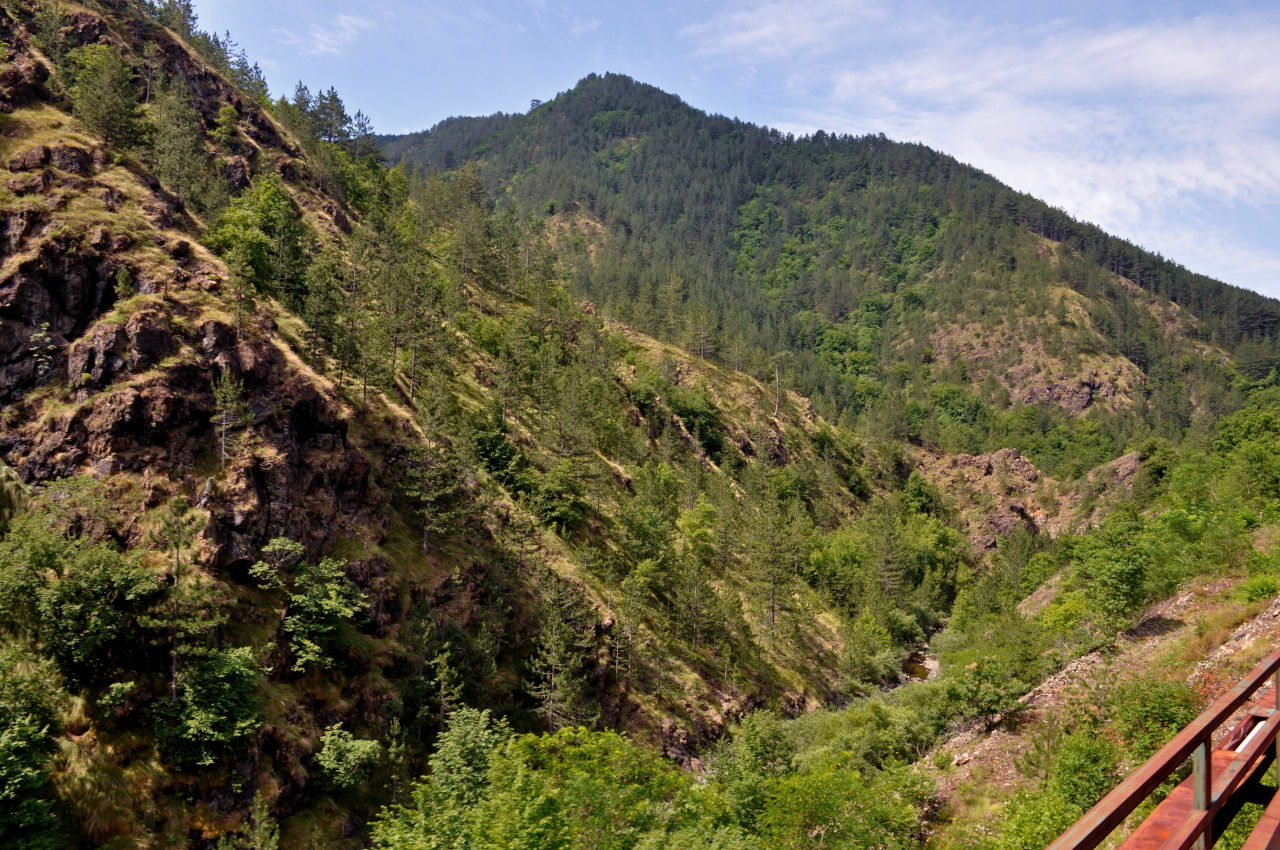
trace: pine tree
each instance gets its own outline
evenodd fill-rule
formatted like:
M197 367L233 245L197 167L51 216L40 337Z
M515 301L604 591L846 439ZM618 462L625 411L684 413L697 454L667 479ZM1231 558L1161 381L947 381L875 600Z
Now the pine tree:
M598 714L598 708L588 686L587 673L594 656L593 620L590 609L575 590L548 571L541 583L543 594L539 605L542 626L533 663L536 680L530 687L530 693L538 702L549 729L554 730L577 725L593 725Z
M192 104L185 82L179 79L162 78L157 86L150 113L156 132L151 136L150 159L156 174L169 190L195 208L207 211L211 179L207 154L204 147L201 131L202 120Z
M74 82L70 88L74 113L91 131L100 135L112 146L126 150L139 146L145 139L146 129L141 107L136 96L134 73L117 47L99 43L79 48L72 52L70 57L74 68Z
M173 578L169 596L167 617L162 616L154 621L169 632L171 691L172 699L177 700L181 657L197 648L203 637L219 624L216 618L202 616L207 609L208 600L195 584L184 580L188 565L183 553L194 545L194 533L204 524L202 518L195 513L186 497L178 496L170 500L159 517L160 526L149 538L152 543L169 551L173 560Z
M424 556L432 551L431 542L434 537L456 527L458 520L465 515L466 482L464 468L451 448L443 443L445 399L429 396L421 407L424 411L423 423L428 439L422 444L411 448L404 488L405 493L414 503L422 525L422 549Z
M213 388L215 403L214 423L218 433L221 467L225 470L229 452L233 446L232 431L249 425L253 420L253 414L244 396L243 383L228 370L224 370L214 384Z

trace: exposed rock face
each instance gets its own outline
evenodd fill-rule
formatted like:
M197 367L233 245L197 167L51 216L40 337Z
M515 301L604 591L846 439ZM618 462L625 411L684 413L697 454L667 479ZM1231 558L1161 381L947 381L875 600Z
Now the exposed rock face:
M367 491L371 468L365 455L347 444L346 423L336 402L321 395L312 380L292 369L261 327L251 328L238 340L234 327L213 319L185 333L174 328L160 308L138 311L121 324L100 323L69 347L60 376L82 402L61 415L0 432L0 454L29 482L103 470L99 462L110 458L109 472L147 473L172 479L194 494L200 487L193 474L199 458L216 452L212 382L225 369L242 378L254 417L250 432L253 450L237 452L228 464L225 484L207 499L214 520L205 533L219 567L247 564L268 539L282 534L301 541L317 553L346 528L373 523L379 504ZM155 368L184 346L202 351L200 360L183 359L167 368Z
M1097 400L1108 400L1116 398L1116 385L1112 380L1099 376L1096 370L1090 370L1086 375L1073 379L1063 376L1061 381L1048 383L1044 385L1028 387L1017 399L1018 403L1026 404L1052 403L1074 415L1082 414Z
M974 322L941 326L931 332L930 339L936 359L963 362L970 381L978 385L985 378L994 378L1007 392L1011 402L1025 405L1050 404L1078 416L1097 404L1112 410L1130 405L1145 382L1145 376L1137 366L1121 355L1093 352L1067 357L1073 348L1064 353L1046 342L1045 333L1059 329L1058 320L1048 316L1023 318L991 327ZM1063 290L1063 303L1077 312L1070 328L1098 340L1095 347L1106 349L1084 310L1080 295Z
M114 304L113 278L117 263L94 249L84 247L65 236L42 242L35 256L19 264L16 269L0 281L0 401L7 404L17 400L43 378L58 372L65 361L64 349L68 342L80 336L92 320ZM6 245L21 244L34 228L33 218L19 214L9 217L4 233Z
M1000 540L1021 527L1033 533L1039 532L1049 520L1049 511L1041 501L1039 493L1042 482L1052 488L1053 483L1015 449L1002 449L997 452L975 456L966 454L945 456L925 455L920 458L920 471L932 482L955 499L975 554L995 548Z
M54 166L66 172L77 175L86 176L91 173L93 165L93 157L90 152L78 147L67 145L57 145L49 151L49 156Z
M250 185L250 170L248 162L242 156L231 156L226 159L226 173L229 184L234 191L241 191Z
M7 10L0 10L0 38L10 49L0 54L0 90L0 112L11 113L15 109L41 99L45 94L44 83L48 76L48 69L25 51L27 44L26 34L16 23Z
M1060 482L1042 473L1015 449L1007 448L993 453L974 456L966 454L942 455L923 453L917 458L920 472L954 500L975 554L995 548L1000 540L1022 527L1033 533L1045 532L1055 536L1100 520L1112 502L1129 494L1141 466L1138 455L1130 453L1100 466L1076 482Z
M10 172L31 171L42 168L47 164L50 158L50 149L44 145L36 145L16 155L10 159L9 166Z
M1131 494L1135 480L1141 468L1140 456L1135 452L1122 456L1091 471L1084 478L1069 489L1065 489L1059 500L1060 509L1058 515L1049 525L1049 531L1055 535L1061 532L1076 530L1088 525L1100 522L1114 502Z

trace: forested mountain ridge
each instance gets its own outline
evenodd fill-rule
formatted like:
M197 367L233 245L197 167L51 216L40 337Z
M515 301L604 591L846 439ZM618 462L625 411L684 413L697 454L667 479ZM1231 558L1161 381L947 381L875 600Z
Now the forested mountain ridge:
M952 729L995 727L1027 688L1084 651L1120 642L1145 606L1205 572L1262 597L1280 590L1280 400L1270 377L1251 380L1226 361L1229 344L1162 301L1146 301L1147 337L1189 356L1188 440L1162 439L1143 359L1106 346L1107 315L1072 287L1043 290L1045 318L1014 305L988 317L940 311L927 277L872 295L851 284L844 313L795 312L830 372L831 391L805 397L807 354L719 340L706 312L684 310L700 277L671 278L648 319L573 297L574 279L621 249L616 222L569 202L525 216L467 163L438 174L379 165L365 120L329 88L270 100L260 71L229 37L201 32L189 1L0 4L0 214L5 221L0 287L0 840L21 847L470 847L611 848L920 847L948 819L919 760ZM1049 394L1055 369L1093 369L1115 389L1077 416L1049 397L1003 408L998 388L951 370L943 346L1006 347L1012 333L1050 382L1009 387ZM747 273L768 279L780 304L827 261L825 245L772 201L730 216ZM1007 821L976 829L993 846L1032 846L1097 790L1074 786L1009 805ZM1096 725L1073 718L1070 738L1046 742L1036 776L1100 741ZM1015 262L1086 268L1038 235L1012 239ZM929 635L942 675L903 685L904 661ZM1102 773L1137 750L1124 746L1095 759ZM1104 341L1054 351L1052 337ZM1102 704L1119 717L1129 704L1108 693ZM780 253L806 258L782 275ZM841 393L871 404L838 408Z
M1276 364L1280 302L1206 278L1100 231L923 145L895 143L880 136L791 135L695 110L671 95L617 74L595 75L526 114L447 119L427 132L381 139L389 159L442 170L473 161L488 185L524 210L596 224L578 235L573 291L638 328L764 377L774 356L790 351L790 379L829 414L864 418L881 433L951 450L990 450L1011 444L1030 454L1053 423L997 422L1010 405L1049 404L1074 416L1095 407L1130 415L1097 418L1118 445L1144 429L1176 438L1199 410L1221 412L1231 379L1226 353L1243 376L1263 379ZM939 386L964 389L967 423L931 396Z
M472 171L427 178L378 166L364 130L332 90L269 102L259 73L229 39L198 31L189 3L17 3L4 7L0 158L11 174L0 194L7 238L0 276L4 355L0 433L6 529L0 544L0 628L6 640L0 696L6 774L0 823L24 846L243 844L279 820L286 846L359 844L378 805L403 801L439 732L464 705L499 711L517 730L601 727L627 730L667 757L695 765L726 726L761 704L796 712L845 701L897 680L903 658L945 613L974 558L939 499L892 442L865 440L822 417L796 392L743 375L603 319L565 294L561 261L543 223L494 208Z

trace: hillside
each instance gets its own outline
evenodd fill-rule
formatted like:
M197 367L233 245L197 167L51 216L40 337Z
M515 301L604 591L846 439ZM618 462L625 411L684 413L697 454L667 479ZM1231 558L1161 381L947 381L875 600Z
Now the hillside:
M1221 581L1259 598L1276 594L1280 407L1270 368L1269 305L1122 251L1103 273L1080 240L1003 227L934 205L925 186L894 171L922 157L978 194L990 181L928 152L879 140L793 140L700 114L649 88L609 76L523 116L455 122L461 146L432 172L381 166L364 128L333 89L270 100L261 71L229 38L201 31L187 2L21 2L0 8L0 155L4 236L0 289L0 836L19 847L918 847L949 818L919 757L959 729L996 727L1024 691L1084 653L1109 650L1147 607L1192 581ZM736 200L675 169L691 198L620 191L645 152L680 142L691 164L724 160ZM816 143L866 161L867 195L812 180ZM552 126L606 143L560 163L536 158L557 147ZM931 645L942 675L908 684L905 662ZM884 228L905 248L895 261L863 230ZM536 184L553 173L580 181L543 199ZM762 152L758 157L693 142L704 135ZM597 194L597 165L624 182ZM622 98L602 114L593 85ZM642 173L671 166L666 149Z
M1107 436L1095 445L1079 445L1071 476L1119 455L1130 435L1146 430L1177 439L1200 411L1213 415L1229 408L1231 375L1264 378L1277 363L1275 341L1280 303L1206 278L1107 235L936 151L879 137L793 136L702 112L650 86L608 73L591 77L526 114L449 119L423 133L380 139L389 159L436 171L473 163L489 187L521 210L545 217L574 258L573 292L639 328L764 378L781 352L789 379L832 417L843 415L884 435L950 451L979 452L1014 446L1050 473L1066 472L1041 446L1049 433L1086 413Z
M0 718L13 733L11 786L24 802L2 822L34 845L211 843L268 817L282 824L285 845L361 843L370 814L420 771L442 725L463 704L498 708L518 730L586 724L626 730L667 757L695 766L727 725L758 705L779 705L791 713L843 701L897 679L902 658L945 611L972 556L959 533L929 511L893 495L910 472L894 446L860 438L816 413L808 400L602 318L565 296L554 231L493 209L472 175L419 179L356 157L360 139L324 129L321 103L267 103L247 62L182 18L180 6L27 4L0 13L7 45L0 159L12 175L0 195L8 235L0 282L4 321L0 457L21 482L18 511L0 545L0 625L8 640ZM808 564L809 541L853 541L885 528L913 546L909 559L831 554L820 568ZM874 598L903 608L894 630L871 633L872 666L847 651L847 623Z

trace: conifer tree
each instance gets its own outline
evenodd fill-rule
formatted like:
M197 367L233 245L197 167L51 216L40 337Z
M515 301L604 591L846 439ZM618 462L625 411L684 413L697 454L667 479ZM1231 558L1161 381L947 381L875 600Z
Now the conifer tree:
M194 208L203 211L211 209L217 202L201 131L201 117L193 106L185 82L180 79L162 78L156 88L149 112L156 131L151 135L150 160L156 174L167 188Z
M119 49L110 45L98 43L76 49L71 55L74 71L74 81L70 88L74 114L93 132L101 136L114 147L125 150L139 146L145 138L146 130L143 115L135 90L135 76Z
M218 625L216 620L202 618L200 610L206 602L195 584L186 580L189 565L183 553L194 544L194 535L203 523L201 517L193 511L189 501L185 497L177 496L169 501L159 518L160 526L150 537L151 542L172 554L172 585L169 593L167 618L163 616L156 622L169 632L171 693L172 699L177 700L181 658L206 634Z
M244 396L243 383L228 370L224 370L214 384L215 413L214 423L218 433L221 466L225 470L227 459L233 446L232 431L245 427L253 420L252 412Z
M538 702L548 728L554 731L569 726L594 724L598 710L587 680L589 666L593 660L594 640L592 633L593 620L591 610L573 588L547 571L541 585L543 592L539 605L542 625L533 662L536 679L530 687L530 692Z

